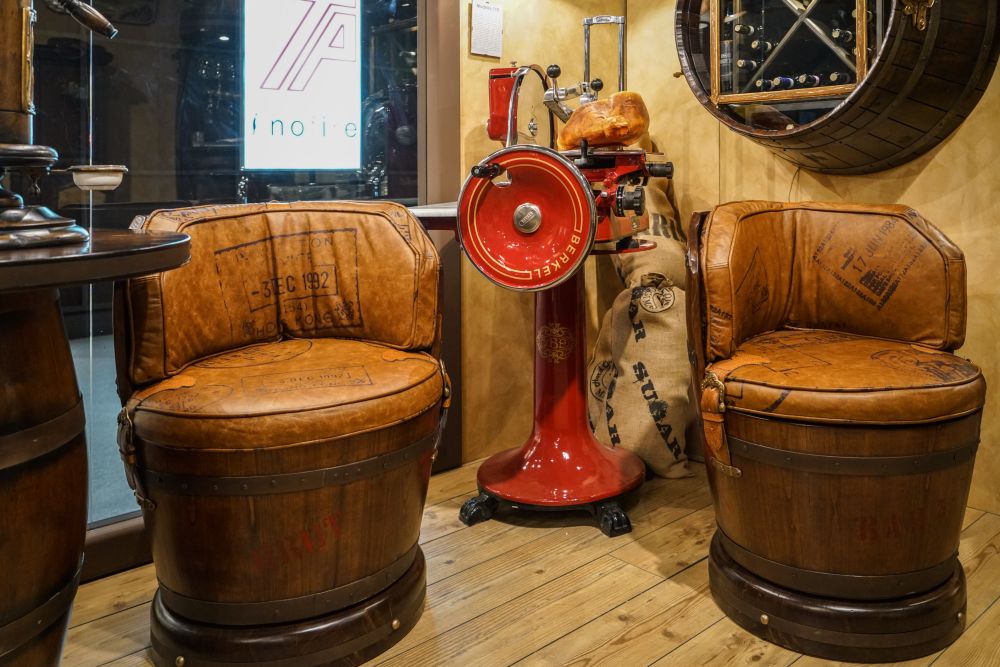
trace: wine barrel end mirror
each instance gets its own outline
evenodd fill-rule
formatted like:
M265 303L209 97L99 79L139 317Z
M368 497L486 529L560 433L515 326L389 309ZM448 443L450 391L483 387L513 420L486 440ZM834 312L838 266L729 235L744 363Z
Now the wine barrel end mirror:
M698 100L724 125L805 169L840 175L873 173L905 164L940 144L968 117L987 89L1000 53L1000 4L995 0L822 0L809 3L769 0L679 0L676 15L676 40L684 76Z
M152 607L151 640L156 665L303 665L361 664L396 643L419 619L425 594L425 562L417 541L431 468L449 402L450 384L440 361L439 264L436 250L417 220L404 207L389 203L303 202L212 207L155 212L141 223L144 230L183 230L192 237L192 261L181 270L116 284L116 357L123 410L119 419L119 446L150 536L159 587Z
M727 204L694 216L689 236L689 334L695 387L718 526L710 551L710 588L717 603L735 622L756 635L796 651L828 659L865 662L896 662L929 654L953 642L963 632L967 588L957 552L977 448L986 384L978 367L951 352L964 343L966 316L966 268L961 251L916 212L906 207L752 201Z

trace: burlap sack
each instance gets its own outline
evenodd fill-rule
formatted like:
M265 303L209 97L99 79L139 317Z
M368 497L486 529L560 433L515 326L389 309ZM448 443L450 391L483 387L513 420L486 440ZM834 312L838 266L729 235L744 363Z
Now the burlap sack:
M668 181L657 188L651 183L649 200L652 209L650 231L637 238L656 242L657 249L614 256L613 261L625 286L604 318L589 368L590 390L588 399L591 422L597 438L608 445L624 447L638 454L655 474L670 478L684 477L692 475L687 466L685 430L690 419L689 376L686 342L684 236L677 222L669 191Z

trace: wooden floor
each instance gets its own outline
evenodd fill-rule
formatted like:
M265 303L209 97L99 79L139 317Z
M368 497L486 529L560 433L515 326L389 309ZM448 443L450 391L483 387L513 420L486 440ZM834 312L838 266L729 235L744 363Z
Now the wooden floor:
M475 464L432 478L421 538L428 565L428 592L425 612L415 629L395 647L369 664L391 666L587 665L633 666L772 665L816 666L834 664L802 656L754 638L724 617L709 595L706 554L715 522L703 467L695 466L696 477L683 480L655 480L646 484L629 513L634 527L631 534L609 540L583 515L553 514L509 517L468 528L456 519L461 502L475 490ZM119 667L152 665L147 657L149 602L156 586L152 565L82 586L76 600L62 664L70 667L108 665ZM969 508L959 552L968 580L968 628L960 640L944 652L902 665L1000 666L1000 516Z

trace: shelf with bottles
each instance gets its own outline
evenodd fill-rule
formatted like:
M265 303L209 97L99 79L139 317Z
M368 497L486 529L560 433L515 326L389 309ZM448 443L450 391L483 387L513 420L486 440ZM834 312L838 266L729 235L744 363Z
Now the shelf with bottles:
M881 42L891 5L887 0L710 0L710 25L712 62L711 95L715 104L780 101L807 98L843 98L850 94L865 75L874 56L875 46Z

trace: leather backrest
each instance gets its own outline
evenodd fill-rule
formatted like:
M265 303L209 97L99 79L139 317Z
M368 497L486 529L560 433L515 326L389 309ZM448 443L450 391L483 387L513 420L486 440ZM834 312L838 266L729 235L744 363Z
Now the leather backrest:
M204 207L157 211L140 223L143 230L184 232L191 236L191 261L179 269L130 280L120 286L117 345L126 352L119 357L119 378L136 387L174 375L186 365L205 356L287 336L305 338L337 337L373 341L404 350L431 349L437 332L439 265L437 251L418 221L402 206L393 203L301 202Z
M703 226L699 256L705 283L706 362L730 357L743 340L779 328L823 329L917 343L945 351L959 347L964 343L966 320L966 273L963 253L940 232L914 210L904 206L748 201L717 206Z

